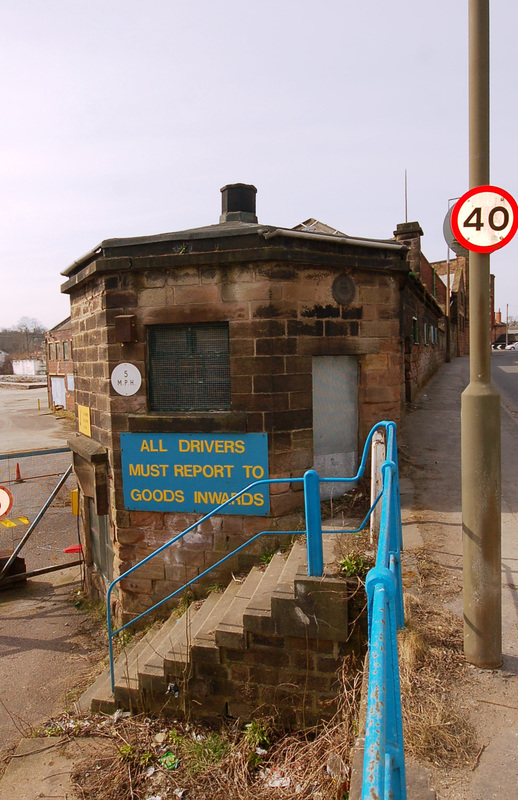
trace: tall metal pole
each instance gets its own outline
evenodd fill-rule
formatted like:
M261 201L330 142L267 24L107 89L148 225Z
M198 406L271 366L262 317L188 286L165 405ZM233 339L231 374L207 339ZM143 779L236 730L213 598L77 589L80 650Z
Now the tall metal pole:
M462 504L464 588L464 653L469 662L483 668L494 668L502 664L501 548L500 398L491 382L490 317L490 255L471 251L469 262L470 383L462 395L461 416ZM489 176L489 0L469 0L469 142L470 188L490 183Z

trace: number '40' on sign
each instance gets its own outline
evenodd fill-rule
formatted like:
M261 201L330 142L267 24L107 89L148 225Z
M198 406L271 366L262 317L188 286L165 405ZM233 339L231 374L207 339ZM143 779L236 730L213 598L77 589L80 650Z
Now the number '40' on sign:
M467 249L475 252L490 253L504 246L512 239L518 227L518 205L512 196L506 191L498 187L487 185L474 188L462 196L456 203L451 216L451 225L454 236Z

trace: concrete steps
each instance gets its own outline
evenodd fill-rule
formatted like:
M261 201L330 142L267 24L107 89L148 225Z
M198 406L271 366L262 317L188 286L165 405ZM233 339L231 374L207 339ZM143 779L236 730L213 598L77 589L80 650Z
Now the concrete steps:
M242 624L247 631L266 635L274 633L275 623L271 613L271 600L286 562L286 557L281 553L275 553L261 580L252 595L244 610Z
M212 593L203 601L199 601L191 605L177 622L170 635L165 634L145 659L141 660L141 665L138 671L139 686L145 691L157 692L163 689L163 693L167 690L165 668L171 676L180 677L187 664L191 644L209 615L218 603L222 595L217 593Z
M255 566L243 582L232 581L223 593L212 593L203 601L196 602L179 618L174 614L157 630L152 631L118 657L115 664L115 691L111 692L109 670L105 671L77 703L80 709L112 713L119 707L133 712L178 711L180 694L184 705L189 692L199 698L198 703L218 713L225 713L225 704L217 698L233 696L229 681L234 673L229 663L247 659L245 652L254 643L260 646L277 636L306 637L308 630L326 638L322 620L329 615L326 607L315 598L322 593L324 579L307 578L306 545L298 539L288 554L276 553L265 570ZM347 631L339 632L340 625L347 624L347 612L340 600L332 600L333 612L337 620L327 620L326 625L338 630L338 641L346 641ZM334 559L334 536L325 538L325 562ZM338 590L332 579L325 578L326 586L331 579L331 592ZM342 596L344 583L340 580L340 591Z

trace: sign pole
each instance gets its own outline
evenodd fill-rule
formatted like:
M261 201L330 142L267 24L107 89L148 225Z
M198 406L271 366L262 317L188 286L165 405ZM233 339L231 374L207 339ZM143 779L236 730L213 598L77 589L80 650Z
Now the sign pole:
M464 653L470 663L483 668L495 668L502 664L501 550L500 398L491 382L490 312L490 258L488 252L470 252L469 264L470 383L462 395L461 419L463 565ZM469 0L469 144L470 188L489 184L489 0Z

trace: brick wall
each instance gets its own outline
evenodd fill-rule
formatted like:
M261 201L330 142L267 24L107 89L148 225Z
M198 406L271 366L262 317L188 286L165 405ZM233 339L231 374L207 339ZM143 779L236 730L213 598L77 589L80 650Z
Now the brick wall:
M77 403L90 409L92 438L106 449L114 575L118 575L194 522L201 515L130 511L124 508L119 434L123 432L232 433L261 432L268 433L270 478L301 476L313 463L312 357L317 356L353 355L358 359L359 449L372 425L382 419L400 420L404 398L403 355L401 351L400 276L406 269L400 255L391 262L383 252L351 247L343 259L329 246L319 245L324 254L308 257L307 248L276 247L277 258L265 259L265 253L251 249L247 258L231 258L221 244L222 252L183 253L183 247L168 255L101 258L86 267L79 279L71 279L69 286L77 377L76 381ZM229 323L232 408L227 413L149 413L147 396L147 328L156 324L223 322ZM262 529L291 530L301 525L302 494L300 484L284 484L271 488L271 520L251 516L222 516L209 520L121 584L118 599L119 616L126 621L211 565L216 559ZM117 395L110 385L111 371L122 361L137 365L144 381L138 393L129 397ZM135 342L119 343L115 339L115 317L134 314L136 322ZM352 281L351 301L342 306L334 297L333 283L339 275ZM224 578L230 570L249 566L254 551L248 551L204 582L208 584Z

